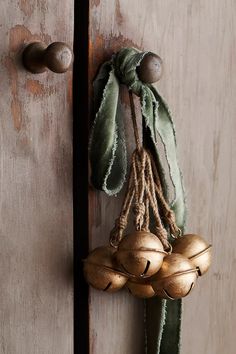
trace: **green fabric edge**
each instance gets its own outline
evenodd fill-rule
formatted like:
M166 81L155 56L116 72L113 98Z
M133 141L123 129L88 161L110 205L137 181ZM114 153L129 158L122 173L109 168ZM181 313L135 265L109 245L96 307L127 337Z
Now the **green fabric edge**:
M102 190L109 195L113 195L118 193L124 184L126 175L127 157L125 140L123 122L119 102L119 83L110 62L106 62L101 68L97 77L94 83L94 94L95 108L98 108L91 131L89 146L90 159L92 168L91 181L95 188Z
M174 300L164 300L157 297L145 300L144 314L145 322L145 354L179 354L181 345L181 331L182 309L182 299ZM174 125L169 108L163 99L153 87L151 89L155 97L158 101L158 105L155 103L158 114L156 129L164 147L170 175L175 192L174 199L171 204L172 208L175 212L178 226L184 231L186 220L186 207L185 194L181 171L179 167L176 152L176 135ZM162 185L164 190L165 196L168 200L169 189L166 180L165 171L160 160L157 147L154 136L147 123L143 130L143 137L144 145L152 152L159 171ZM144 123L146 123L146 118L144 115Z

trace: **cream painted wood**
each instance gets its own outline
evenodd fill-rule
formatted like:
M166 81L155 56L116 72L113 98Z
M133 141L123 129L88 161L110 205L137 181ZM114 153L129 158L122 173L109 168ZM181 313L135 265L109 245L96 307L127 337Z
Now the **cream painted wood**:
M234 332L236 323L235 293L236 281L235 275L236 253L236 240L234 235L236 227L236 166L234 160L236 153L236 59L236 2L231 0L144 0L92 0L90 8L90 74L92 79L100 63L114 51L125 45L131 45L156 52L164 60L164 74L157 87L166 98L174 115L177 131L179 160L184 174L188 203L188 224L187 231L201 234L213 243L214 261L210 272L200 280L195 290L184 302L184 310L182 336L182 354L235 354ZM111 295L91 291L90 300L90 350L92 354L143 354L143 330L142 301L133 299L126 293ZM90 207L91 230L90 243L91 248L106 242L113 220L118 214L120 197L110 199L99 193L91 192ZM124 99L124 106L127 111L127 101ZM128 123L128 112L126 118Z
M0 354L73 354L73 304L72 253L72 134L71 71L64 75L58 75L51 72L38 75L30 74L23 69L20 62L20 55L24 44L37 40L43 40L48 44L52 41L61 40L73 45L73 1L40 0L36 1L25 0L1 1L0 10L0 78L0 193Z

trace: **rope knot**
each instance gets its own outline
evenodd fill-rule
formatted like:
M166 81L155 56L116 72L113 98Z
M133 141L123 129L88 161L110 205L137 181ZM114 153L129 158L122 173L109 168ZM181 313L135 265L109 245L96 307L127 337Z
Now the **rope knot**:
M121 240L123 235L123 232L127 225L127 220L125 215L121 215L120 217L115 220L115 225L113 229L111 230L110 235L110 242L111 246L116 247L118 247L117 246Z
M125 216L123 215L121 215L117 220L116 218L115 224L116 228L121 229L119 230L123 230L125 229L127 225L127 221Z
M135 216L140 218L144 216L145 214L145 207L144 203L135 203L134 202L133 211L135 215Z
M165 212L165 217L168 221L175 222L175 213L170 209Z

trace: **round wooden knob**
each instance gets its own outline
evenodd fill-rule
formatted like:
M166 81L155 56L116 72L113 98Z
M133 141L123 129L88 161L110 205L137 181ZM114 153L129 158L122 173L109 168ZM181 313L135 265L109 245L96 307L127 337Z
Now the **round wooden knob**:
M30 44L24 49L23 56L23 64L25 68L29 71L33 73L43 73L48 69L56 73L63 73L67 71L70 67L73 59L73 55L71 50L69 46L62 42L55 42L51 44L47 47L44 43L40 42L35 42Z
M149 83L149 84L157 82L161 77L162 75L162 59L157 55L153 53L149 53L144 56L144 57L140 64L140 65L137 69L138 76L141 81L145 83Z

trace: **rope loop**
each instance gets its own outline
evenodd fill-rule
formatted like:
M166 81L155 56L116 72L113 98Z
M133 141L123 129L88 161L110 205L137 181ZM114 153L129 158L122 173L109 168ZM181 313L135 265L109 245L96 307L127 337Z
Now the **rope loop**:
M131 114L136 144L136 148L132 154L130 171L127 189L122 208L119 218L115 220L115 225L110 234L110 244L116 248L123 238L123 234L128 222L128 218L131 207L135 218L134 222L136 230L149 230L150 219L149 210L150 206L152 209L155 221L155 233L162 243L165 250L171 253L172 248L168 240L168 234L163 224L160 214L160 210L163 217L166 221L169 227L172 237L176 237L180 230L177 226L175 220L175 214L170 208L164 197L158 172L153 163L151 154L141 145L137 123L133 97L133 93L129 89L129 94L131 110Z
M145 207L144 203L135 203L133 207L133 211L135 215L142 217L145 215Z
M125 229L127 225L127 221L125 215L121 215L120 217L115 220L115 225L113 229L111 230L110 235L110 245L113 247L117 247L119 243L122 238L123 232Z

